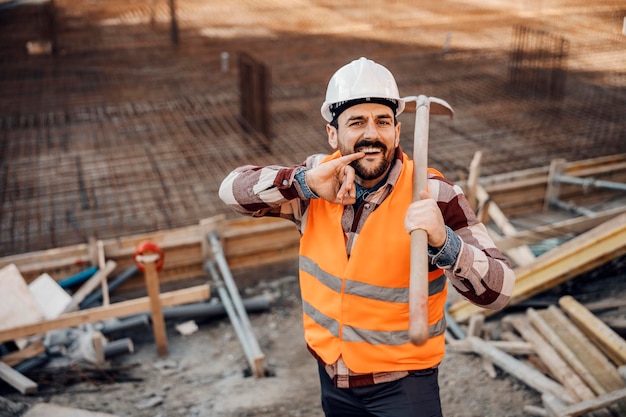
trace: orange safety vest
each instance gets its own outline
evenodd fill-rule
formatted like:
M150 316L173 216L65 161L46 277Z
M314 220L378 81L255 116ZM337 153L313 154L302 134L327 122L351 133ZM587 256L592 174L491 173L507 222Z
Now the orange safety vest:
M392 192L370 216L361 231L349 259L346 250L346 243L341 221L344 207L321 199L311 199L308 211L306 226L301 239L300 252L300 281L303 305L303 322L306 342L326 364L333 364L341 356L352 371L360 373L426 369L438 365L443 358L445 346L444 335L446 327L444 309L447 293L447 281L443 271L434 267L429 273L428 321L431 336L423 346L414 346L408 337L409 315L408 297L410 274L410 236L404 228L405 213L412 200L413 162L404 154L405 161L398 181ZM327 161L340 155L336 153L324 159Z

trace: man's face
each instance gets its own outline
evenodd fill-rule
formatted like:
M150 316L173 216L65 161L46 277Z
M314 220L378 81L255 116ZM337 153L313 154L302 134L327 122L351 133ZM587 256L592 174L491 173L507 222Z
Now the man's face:
M328 140L332 148L340 151L343 156L357 152L365 152L365 156L351 164L355 170L358 183L365 187L371 187L381 180L387 172L394 158L395 148L399 145L400 129L400 124L394 125L394 114L391 108L383 104L371 103L365 103L350 107L338 116L338 128L327 125Z

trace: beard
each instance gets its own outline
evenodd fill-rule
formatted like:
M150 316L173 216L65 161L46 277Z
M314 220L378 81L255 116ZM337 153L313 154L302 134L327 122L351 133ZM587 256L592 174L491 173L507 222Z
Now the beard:
M383 158L374 164L370 162L364 161L365 158L354 161L350 163L358 177L365 180L374 180L383 176L387 171L393 160L394 150L389 150L385 144L380 142L365 141L361 141L356 143L353 149L349 150L344 148L340 149L342 155L346 155L356 153L359 148L375 147L381 150Z

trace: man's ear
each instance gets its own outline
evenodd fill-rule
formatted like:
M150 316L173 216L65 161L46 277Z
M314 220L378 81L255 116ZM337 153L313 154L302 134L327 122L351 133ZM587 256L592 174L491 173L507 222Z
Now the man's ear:
M337 150L338 146L337 137L337 129L330 124L327 124L326 127L328 138L328 142L331 147L333 150Z
M401 123L399 122L398 122L395 127L396 133L395 143L395 147L397 148L400 142Z

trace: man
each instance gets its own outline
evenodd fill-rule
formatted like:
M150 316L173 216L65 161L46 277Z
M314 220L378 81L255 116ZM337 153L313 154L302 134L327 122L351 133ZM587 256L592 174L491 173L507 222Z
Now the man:
M361 57L339 69L331 78L321 112L327 123L328 143L335 152L330 155L312 155L301 165L289 167L271 166L244 166L236 169L224 179L219 192L222 200L239 213L252 216L275 216L289 219L296 224L301 234L299 268L306 345L319 363L322 406L326 416L441 416L437 368L444 355L445 309L448 280L463 297L484 308L501 309L508 303L514 283L514 273L470 208L461 190L432 169L428 176L428 189L417 202L412 202L413 163L399 146L401 127L396 118L404 109L394 77L384 66ZM428 320L430 338L418 347L410 342L408 334L408 295L410 264L410 232L416 229L425 230L428 236L429 272Z

